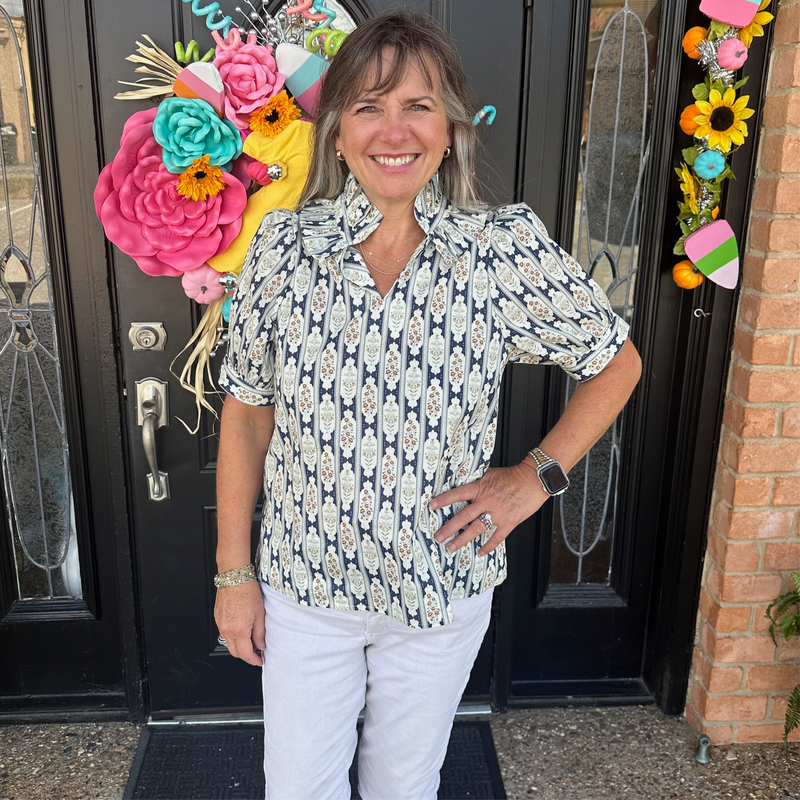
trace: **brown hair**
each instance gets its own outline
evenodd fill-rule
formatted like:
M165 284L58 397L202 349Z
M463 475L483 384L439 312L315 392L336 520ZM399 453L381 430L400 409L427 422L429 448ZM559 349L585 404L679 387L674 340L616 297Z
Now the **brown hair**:
M393 90L405 77L407 65L413 64L431 85L438 82L448 121L453 131L452 153L438 168L443 193L455 206L471 211L482 205L481 189L474 172L478 140L472 121L476 105L475 99L468 87L457 50L450 36L428 16L404 11L392 11L372 18L357 27L346 39L333 59L322 84L314 134L314 146L309 174L297 207L312 200L334 198L342 192L348 172L347 165L336 158L334 141L344 110L365 90L382 94ZM375 80L372 86L365 86L371 76ZM386 58L387 50L392 52L391 61ZM436 74L431 74L430 64L434 66Z

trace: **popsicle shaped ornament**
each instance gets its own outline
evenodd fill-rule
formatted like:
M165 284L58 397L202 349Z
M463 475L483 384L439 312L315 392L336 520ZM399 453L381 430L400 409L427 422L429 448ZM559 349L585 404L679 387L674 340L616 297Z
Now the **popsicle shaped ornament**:
M760 0L701 0L700 11L713 20L738 28L747 27L753 20L759 9Z

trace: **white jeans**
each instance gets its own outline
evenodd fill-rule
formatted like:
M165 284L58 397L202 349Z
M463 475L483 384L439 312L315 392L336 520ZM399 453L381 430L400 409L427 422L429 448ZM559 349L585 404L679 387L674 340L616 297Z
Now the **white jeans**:
M348 772L357 744L357 717L366 708L359 755L359 790L363 800L435 800L454 716L490 620L492 591L450 603L455 622L438 628L412 629L392 618L375 612L349 611L304 607L263 584L266 614L266 646L263 670L266 800L350 800Z

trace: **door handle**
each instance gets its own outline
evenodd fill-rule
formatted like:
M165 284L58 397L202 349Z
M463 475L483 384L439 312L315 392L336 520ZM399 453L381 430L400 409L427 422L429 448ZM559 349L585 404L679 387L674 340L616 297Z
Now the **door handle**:
M142 427L142 437L145 454L150 470L147 475L149 496L152 501L161 501L170 498L168 474L159 470L158 466L155 430L169 424L168 397L168 384L156 378L147 378L136 382L137 418L138 425Z

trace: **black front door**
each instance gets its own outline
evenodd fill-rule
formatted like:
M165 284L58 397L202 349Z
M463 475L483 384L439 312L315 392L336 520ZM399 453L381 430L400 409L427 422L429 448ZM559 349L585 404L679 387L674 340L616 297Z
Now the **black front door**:
M206 414L199 435L190 435L178 419L193 420L195 411L193 398L179 386L169 371L170 364L187 341L198 321L198 308L184 296L179 279L148 277L128 258L114 248L111 268L116 284L129 436L130 476L149 709L154 714L256 707L260 700L259 672L230 656L218 643L212 612L214 595L215 503L214 477L216 450L213 419ZM495 200L513 198L519 147L523 6L516 0L495 3L488 17L483 3L473 0L450 7L445 19L459 43L472 87L481 102L497 106L497 119L486 133L485 172ZM174 41L199 40L203 53L212 43L203 21L193 16L189 6L176 0L141 0L135 4L93 0L104 163L115 155L123 126L130 114L146 105L112 99L122 89L117 82L135 77L123 56L133 51L140 32L147 33L168 52ZM170 498L158 501L149 498L146 476L149 471L136 412L137 381L153 378L169 383L169 424L155 431L159 470L169 475ZM136 350L128 337L132 324L161 323L167 336L165 350ZM491 678L491 640L489 636L467 695L489 697ZM357 24L366 17L361 4L340 3ZM421 10L431 11L441 18L444 11L438 4L408 3ZM370 15L398 5L392 1L368 4ZM267 9L274 14L282 5L275 2Z
M661 226L663 215L642 226L647 151L652 147L653 75L657 64L661 5L654 0L602 1L523 0L439 2L405 4L431 13L452 30L478 101L497 107L497 121L483 129L482 176L492 202L528 201L547 224L552 235L586 262L619 311L633 322L634 340L653 320L633 308L650 307L659 280L653 267L639 269L639 255L646 249L648 230ZM123 377L127 401L129 471L148 708L155 715L257 707L259 700L259 673L220 649L212 616L215 531L214 473L216 457L213 419L205 415L199 435L190 435L179 420L194 419L194 402L169 373L169 367L197 325L199 310L184 296L178 279L146 277L129 258L112 248L110 268L115 284ZM464 699L493 699L497 705L576 696L616 698L647 698L641 670L653 561L652 541L634 520L637 467L643 460L644 411L635 403L573 476L573 488L563 503L551 504L513 534L510 544L510 579L498 596L498 609ZM174 41L200 40L203 50L212 44L203 23L181 1L141 0L135 4L98 0L91 3L103 163L113 158L126 117L146 105L115 100L119 81L133 78L124 58L140 32L150 33L166 51ZM507 376L496 463L517 463L562 409L568 387L557 370L518 366ZM170 498L156 501L149 498L146 460L136 410L136 383L151 377L169 384L169 425L156 431L158 468L169 475ZM134 323L161 323L167 336L164 350L134 349L128 333ZM340 3L356 23L396 2ZM659 357L668 365L672 354L663 351ZM276 1L266 8L273 14L281 7Z

